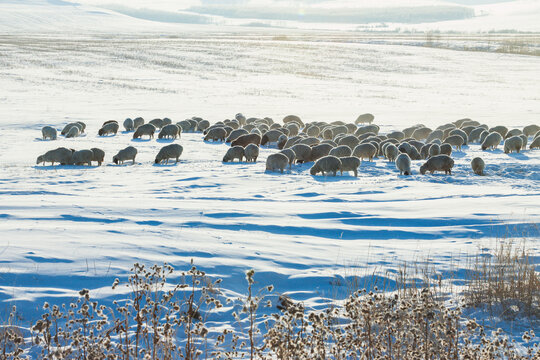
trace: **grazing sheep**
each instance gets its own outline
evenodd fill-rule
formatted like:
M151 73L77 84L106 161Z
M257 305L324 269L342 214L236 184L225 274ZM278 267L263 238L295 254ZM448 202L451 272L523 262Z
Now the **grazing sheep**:
M408 154L404 153L400 153L397 157L395 161L396 168L400 171L400 175L412 175L411 166L411 159Z
M181 131L181 127L180 127L175 124L169 124L164 126L161 130L158 135L158 139L166 138L170 138L175 139L180 137Z
M373 115L369 113L367 113L359 115L355 121L355 123L356 125L365 123L370 124L374 121L374 115Z
M251 130L250 133L252 134L256 134L262 137L262 132L257 128L255 128Z
M238 137L238 138L231 142L231 146L234 146L239 145L243 147L245 147L249 144L261 145L260 144L261 140L261 136L258 134L245 134L247 135L242 135Z
M523 142L520 136L512 136L514 137L507 138L504 143L504 151L506 154L511 153L515 150L518 154L523 146Z
M485 130L480 134L479 143L481 144L483 143L485 139L489 134L490 133L486 130Z
M446 155L438 155L431 158L425 163L420 167L420 172L423 176L428 170L432 175L436 171L443 171L447 174L451 175L451 171L454 165L454 160L450 156Z
M431 142L436 139L442 140L444 134L442 130L438 129L437 129L430 133L426 139L426 142Z
M334 177L341 168L341 160L334 156L328 155L316 161L312 168L310 170L310 174L315 175L320 172L324 175L325 177L327 173L333 173Z
M261 145L264 145L276 142L277 143L280 136L284 135L281 131L277 130L270 130L263 135L261 141Z
M134 131L135 127L134 126L134 121L130 118L126 118L123 123L123 125L126 131Z
M73 154L72 150L68 149L64 147L60 147L53 150L48 151L44 154L37 157L36 165L38 165L42 162L45 166L45 163L50 162L53 167L54 163L58 163L62 165L70 164L72 155Z
M331 151L327 154L330 156L334 156L340 158L345 157L349 157L351 156L353 152L351 148L349 146L345 145L341 145L339 146L334 148L330 150Z
M80 132L83 133L84 133L86 128L86 124L85 123L81 121L77 121L76 124L78 124L80 127Z
M439 155L441 152L440 146L437 144L432 144L429 149L428 155L430 158L434 156Z
M462 136L460 135L450 135L452 136L448 136L444 141L444 143L446 143L456 147L457 150L461 150L461 146L464 144L464 140Z
M154 138L154 134L156 130L156 128L152 123L148 123L142 125L137 128L136 129L133 136L133 139L142 138L143 135L148 135L150 139L151 138Z
M390 161L395 161L398 156L399 152L400 153L398 149L394 144L390 143L388 143L385 149L385 157Z
M291 149L295 152L296 156L296 163L302 163L310 161L311 155L311 147L308 145L299 143L292 146Z
M297 143L304 138L301 136L294 136L296 137L288 138L287 140L283 146L282 148L286 149L291 147Z
M158 164L165 160L165 163L168 164L168 160L171 159L175 159L175 163L177 163L183 151L183 147L181 145L177 144L171 144L165 146L161 148L157 155L155 159L155 164Z
M411 146L410 150L407 154L409 155L412 160L420 160L421 158L421 156L419 152L416 148L417 147Z
M119 129L119 124L116 122L111 122L106 124L98 131L98 135L100 136L104 136L112 133L112 134L116 135Z
M72 123L67 124L63 129L62 128L61 135L66 135L71 129L71 128L75 126L76 127L79 129L79 133L82 133L82 125L76 122Z
M207 120L203 120L198 123L197 130L198 131L202 132L203 131L209 127L210 127L210 122Z
M423 145L420 151L421 160L422 159L427 159L429 156L429 148L430 148L432 144L430 143Z
M413 146L420 152L421 148L426 144L422 142L417 140L411 140L407 142Z
M323 157L328 155L331 150L332 150L333 146L330 144L324 143L326 144L320 144L312 147L311 149L311 153L309 161L315 161Z
M413 132L420 128L424 128L425 126L422 124L419 124L403 129L404 137L407 138L412 137Z
M474 126L470 125L472 126L468 126L461 128L462 132L463 130L467 135L468 138L470 134L475 128L476 130L476 126Z
M377 147L371 143L362 143L364 144L360 144L355 147L353 153L352 151L352 156L353 156L357 157L363 161L365 157L367 160L372 161L375 156L377 155L378 151ZM346 155L349 156L351 155Z
M300 131L299 126L295 123L289 123L286 125L286 129L289 131L288 136L294 136L298 135L299 131ZM317 131L317 135L314 136L318 136L318 132Z
M292 168L292 164L294 163L296 159L296 155L294 151L292 149L288 148L281 151L279 152L287 156L289 161L289 168Z
M93 152L92 160L97 162L99 167L103 163L105 155L105 153L102 149L96 148L91 148L92 154Z
M530 145L529 148L530 149L540 148L540 136L539 136L535 138Z
M354 149L360 142L360 140L354 135L348 135L343 137L337 142L339 146L340 145L346 145L352 149Z
M358 157L350 156L352 157L345 157L339 158L341 162L340 171L340 173L342 176L344 171L353 171L355 177L359 176L358 175L358 169L361 163L360 159L356 158Z
M436 144L440 146L442 143L443 142L439 139L435 139L431 141L430 144Z
M462 126L464 123L472 121L470 118L462 118L464 119L460 119L453 122L454 125L459 128L462 127Z
M105 121L102 125L102 127L103 127L108 124L113 123L119 124L118 123L118 121L116 120L109 120Z
M475 127L470 133L468 137L469 143L478 142L480 138L480 135L486 130L482 127Z
M367 125L360 127L356 130L354 134L355 136L359 136L368 133L373 133L376 135L378 134L380 130L379 126L373 124L371 125Z
M164 124L162 119L157 118L150 121L149 120L149 124L155 125L156 129L160 129L163 128Z
M70 138L79 137L81 133L80 128L76 126L72 126L66 134L65 136L66 138Z
M181 127L183 133L190 132L192 132L194 129L192 123L188 120L183 120L177 123L177 125Z
M300 118L301 117L299 117L295 115L288 115L283 118L282 122L285 124L289 123L294 122L300 125L300 126L304 126L304 124Z
M128 146L127 148L121 150L113 157L113 161L115 164L124 163L124 161L131 160L135 163L135 158L137 154L137 150L136 148L132 146ZM145 124L142 126L147 125L152 125L150 124Z
M163 126L169 125L172 124L172 120L169 118L165 117L164 119L163 117Z
M526 126L523 129L523 135L524 133L527 137L531 136L533 136L536 134L540 131L540 126L533 124Z
M144 119L142 117L138 117L133 120L133 127L135 131L138 127L144 125Z
M247 162L256 162L257 158L259 155L259 146L258 146L254 144L250 144L245 147L244 152L246 159Z
M411 151L412 147L408 142L403 142L398 145L398 150L402 153L409 153Z
M245 148L241 146L237 145L230 148L229 148L224 156L222 161L226 163L227 162L233 162L236 158L240 162L242 161L245 154Z
M376 136L376 134L372 132L368 132L361 135L357 136L357 139L361 142L363 142L365 140Z
M358 127L357 126L357 125L350 123L345 124L343 125L347 127L349 135L350 134L354 134Z
M432 131L431 129L426 127L422 127L415 130L411 136L415 139L418 140L423 140L427 138L431 133Z
M505 139L507 139L514 136L518 136L523 134L523 132L519 129L512 129L508 131L505 137Z
M344 134L344 135L348 134L348 129L346 126L342 125L334 127L332 129L331 128L334 139L337 135Z
M390 139L394 139L400 141L404 139L405 138L405 134L403 132L399 131L395 131L385 135Z
M460 129L454 129L449 132L449 137L451 136L458 135L462 137L463 139L463 145L467 145L468 143L468 136L466 132Z
M483 160L479 157L475 157L471 162L471 166L474 173L478 175L484 175L485 164Z
M525 134L522 134L518 136L522 139L522 145L521 149L524 150L525 150L527 145L528 139L528 138Z
M88 164L88 166L91 166L91 162L93 158L94 154L91 150L81 150L73 152L71 159L70 164L77 165L81 165Z
M225 141L225 140L227 136L227 131L222 127L216 127L218 128L213 128L207 132L206 136L204 137L204 141L208 141L211 140L214 142L218 140L221 141Z
M46 126L42 128L42 136L43 140L44 140L48 138L52 140L56 140L57 138L57 130L54 128L50 126Z
M508 128L504 126L495 126L495 127L488 129L489 133L494 132L496 132L500 134L503 139L505 138L507 133L508 133Z
M442 154L450 156L452 153L452 145L447 143L442 143L444 144L440 145L440 154Z
M266 170L269 171L273 171L277 169L283 174L284 170L289 162L289 159L285 154L281 153L276 153L274 154L269 155L266 161Z
M314 137L307 137L299 140L296 144L304 144L310 146L314 146L319 144L320 142L320 140Z
M242 135L245 135L250 133L246 130L242 128L241 129L237 129L232 131L229 135L226 140L226 143L230 143L235 140Z
M488 148L492 149L496 149L503 139L503 136L498 132L491 132L486 136L484 141L482 142L481 149L484 150L488 149Z

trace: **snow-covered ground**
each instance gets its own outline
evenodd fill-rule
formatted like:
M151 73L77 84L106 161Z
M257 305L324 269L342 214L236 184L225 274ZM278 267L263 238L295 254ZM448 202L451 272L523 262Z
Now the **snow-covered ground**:
M347 294L348 288L340 277L355 275L368 283L374 272L390 285L402 262L429 261L438 272L452 271L451 281L457 286L463 284L466 266L479 250L492 248L497 237L527 239L532 250L538 252L540 208L540 150L508 155L501 150L482 152L476 143L453 155L456 161L454 175L419 176L420 161L414 161L415 175L403 178L385 159L362 163L358 179L348 174L334 178L308 175L310 164L298 165L284 174L265 172L264 159L277 149L265 147L257 163L224 164L220 161L228 146L203 142L201 134L184 134L178 142L185 148L179 165L154 166L155 153L169 141L133 141L129 132L110 137L98 137L96 132L105 120L141 116L147 119L166 116L178 121L197 115L213 122L233 117L238 111L248 116L268 116L278 121L291 112L308 121L353 121L359 113L374 112L382 133L419 123L432 127L467 116L490 126L501 124L518 128L540 121L539 88L540 63L533 57L398 46L312 41L287 41L246 33L238 35L194 32L168 36L1 36L0 41L0 238L0 298L5 306L18 301L22 323L35 319L43 300L55 302L70 300L80 288L89 288L93 297L107 301L118 295L109 288L114 278L127 273L134 261L149 264L167 262L182 270L192 260L208 272L225 277L224 288L240 292L245 288L244 271L254 267L259 285L275 284L277 290L312 305ZM100 147L106 151L106 163L99 168L35 166L35 157L59 145L77 149ZM68 122L80 120L88 124L85 137L42 142L40 130L45 124L61 128ZM131 144L140 150L135 165L115 166L110 160L116 152ZM488 177L474 176L470 169L470 160L477 155L485 159Z

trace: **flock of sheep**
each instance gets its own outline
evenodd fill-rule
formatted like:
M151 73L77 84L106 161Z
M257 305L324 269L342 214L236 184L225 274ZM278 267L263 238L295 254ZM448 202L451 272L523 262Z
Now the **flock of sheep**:
M505 153L518 152L525 148L531 136L530 149L540 148L540 125L530 125L520 129L509 129L504 126L489 127L471 119L462 119L431 129L421 124L385 134L379 134L380 127L373 124L374 116L370 114L360 115L353 124L340 121L304 123L297 115L285 116L282 124L274 122L271 118L247 118L239 112L233 120L224 120L211 125L209 121L196 117L173 124L169 118L155 119L145 123L143 118L127 119L122 123L126 131L133 131L133 139L147 136L151 139L159 129L158 138L178 139L183 132L203 132L205 141L230 143L231 146L223 156L222 162L243 161L256 162L259 155L259 146L275 144L280 151L269 155L266 161L266 171L282 171L296 163L314 162L309 174L335 174L351 171L356 175L362 160L372 161L376 156L383 156L394 163L402 175L412 175L411 160L427 160L420 168L420 173L440 171L450 174L454 165L451 155L454 148L460 150L463 145L479 143L484 151L497 148L502 142ZM62 147L47 152L37 158L37 163L89 165L94 161L101 166L105 156L104 150L96 148L76 151ZM183 150L182 145L170 144L161 148L155 159L156 164L174 159L178 162ZM74 122L65 126L60 133L67 138L76 137L85 132L86 126L83 122ZM112 158L115 164L136 160L137 149L129 145ZM98 132L99 137L117 133L120 127L117 121L111 120L104 123ZM470 161L473 172L479 175L484 175L485 163L479 156ZM49 126L42 128L43 139L56 140L57 130Z

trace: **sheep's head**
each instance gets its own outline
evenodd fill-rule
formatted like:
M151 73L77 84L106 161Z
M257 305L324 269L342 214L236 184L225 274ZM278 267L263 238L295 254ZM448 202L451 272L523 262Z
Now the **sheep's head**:
M158 157L156 157L155 160L155 164L159 164L161 161L162 160Z
M98 134L99 136L103 136L104 134L104 130L102 127L100 130L99 128Z
M319 167L316 165L314 165L310 170L310 174L312 175L316 175L319 171Z
M114 156L113 158L113 162L116 164L120 163L119 162L119 161L117 157L118 156Z
M223 158L222 162L226 162L230 161L230 159L228 155L226 154Z
M265 145L269 140L268 136L266 135L265 134L262 138L261 143L261 145Z
M404 171L404 175L411 175L413 174L409 171Z
M41 156L38 156L36 163L36 164L40 164L40 163L44 162L43 157L43 155L39 155Z
M420 172L422 175L426 175L425 174L427 170L427 167L425 163L424 166L423 164L420 168Z

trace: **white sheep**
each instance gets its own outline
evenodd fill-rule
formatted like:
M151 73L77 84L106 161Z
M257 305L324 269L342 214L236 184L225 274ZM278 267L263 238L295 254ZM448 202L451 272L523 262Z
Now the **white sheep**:
M411 137L417 140L423 140L427 138L431 133L432 131L431 129L426 127L416 129L413 133Z
M338 157L328 155L316 161L312 168L310 170L310 175L315 175L320 172L325 176L328 173L333 173L334 177L341 168L341 161Z
M136 148L132 146L128 146L127 148L121 150L113 157L113 161L115 164L124 163L124 161L131 160L133 161L133 164L135 164L135 158L137 154L137 150ZM148 125L152 125L150 124L145 124L141 126Z
M462 136L460 135L450 135L452 136L448 136L444 141L444 143L446 143L456 147L457 150L461 150L462 145L464 144L464 140Z
M291 149L295 152L296 156L296 159L295 159L297 163L302 163L310 161L311 157L311 147L305 144L302 144L298 143L291 147Z
M355 125L367 123L370 124L374 121L374 115L373 115L369 113L367 113L359 115L355 121Z
M134 121L130 118L126 118L123 123L123 125L126 131L134 131Z
M235 140L242 135L248 134L249 133L246 129L240 128L241 129L236 129L232 131L229 135L226 140L226 143L230 143Z
M288 115L283 118L282 122L285 124L293 122L299 124L300 126L304 126L304 124L299 116L293 115Z
M175 124L168 124L163 127L159 133L158 136L159 139L166 138L170 138L175 139L180 137L181 131L181 127Z
M348 135L343 137L337 142L339 146L340 145L347 145L349 148L354 149L360 142L359 138L354 135Z
M444 144L440 145L440 154L444 154L450 156L452 153L452 145L447 143L442 143Z
M198 131L202 132L203 131L209 127L210 127L210 122L207 120L202 120L198 123L197 130Z
M334 146L330 144L326 143L322 143L312 147L311 150L310 160L308 161L315 161L325 156L327 156Z
M400 131L394 131L386 135L388 139L394 139L400 141L404 139L405 137L405 136L404 132Z
M221 141L225 141L225 140L227 136L227 131L222 127L216 127L218 128L213 128L207 132L206 136L204 137L204 141L208 141L211 140L214 142L218 140Z
M53 150L48 151L44 154L37 157L36 164L44 163L50 162L53 167L54 163L58 163L62 165L70 164L73 151L64 147L60 147Z
M399 152L400 153L398 149L395 145L391 143L387 143L384 152L385 152L385 156L390 162L395 161L398 156Z
M98 131L98 136L104 136L112 133L112 134L116 135L119 129L119 124L116 122L111 122L104 124L102 128Z
M69 123L62 129L61 134L62 135L66 135L73 126L77 127L82 134L82 125L76 122L72 122L74 123Z
M165 163L168 164L169 159L175 159L175 163L177 163L183 151L183 147L181 145L177 144L171 144L163 147L160 150L156 156L155 160L155 164L159 164L165 160Z
M431 144L430 148L429 146L428 156L431 157L435 156L440 154L441 152L440 146L437 144Z
M149 120L149 124L155 125L156 129L161 129L164 125L163 120L158 118L157 118L150 121Z
M102 149L96 148L92 148L89 150L91 150L93 154L92 161L96 161L98 164L98 166L101 166L102 162L104 161L105 153Z
M503 126L495 126L495 127L488 129L489 133L494 132L496 132L500 134L503 139L507 136L506 135L508 132L509 131L507 127Z
M529 148L530 149L540 148L540 136L539 136L535 138L530 145Z
M432 175L436 171L443 171L447 174L451 175L451 171L454 165L454 160L450 156L446 155L438 155L431 158L425 163L420 167L420 172L423 176L428 170Z
M518 136L523 134L523 132L519 129L512 129L508 131L505 137L505 139L507 139L514 136Z
M377 147L374 144L370 143L364 143L357 145L352 153L353 156L357 157L363 161L364 158L369 159L367 160L372 161L375 156L377 155L378 151Z
M480 175L484 175L485 163L482 158L478 157L476 157L472 159L471 164L472 169L475 174Z
M258 146L254 144L249 144L245 147L244 152L244 154L247 162L256 162L259 155L259 146Z
M280 136L284 135L283 132L275 129L273 130L267 131L262 137L261 141L261 145L266 145L266 144L270 145L270 143L277 143Z
M296 155L294 151L290 148L288 148L281 151L279 152L281 153L288 157L289 169L291 169L292 165L295 161L296 159Z
M463 145L467 145L468 143L468 136L466 132L461 129L454 129L449 132L449 136L459 135L460 136L463 138Z
M320 143L319 139L318 139L314 137L307 137L299 140L296 144L304 144L310 146L314 146Z
M81 133L80 128L76 126L72 126L66 134L65 136L66 138L70 138L79 137Z
M526 126L523 129L523 135L524 133L527 137L532 136L533 136L540 131L540 126L533 124Z
M237 145L228 149L222 160L222 162L234 162L235 159L238 159L240 163L242 161L244 156L245 156L245 151L244 147Z
M503 136L498 132L490 132L485 138L483 142L482 141L481 149L484 150L488 149L488 148L492 149L496 149L503 139Z
M42 134L43 140L47 139L48 138L52 140L56 140L57 138L57 130L54 128L50 126L46 126L42 128Z
M523 146L523 142L520 136L512 136L514 137L507 138L504 143L504 151L506 154L511 153L515 150L518 154Z
M339 158L340 162L341 160L340 173L342 176L344 171L353 171L355 177L359 176L358 175L358 169L361 163L360 159L356 157L352 156L348 157L343 157Z
M88 164L88 166L91 166L91 162L94 155L92 151L88 150L84 149L86 150L81 150L73 152L72 157L70 163L76 165L81 165Z
M470 143L477 142L479 141L480 137L480 135L486 130L482 127L475 127L470 133L468 137Z
M401 153L396 157L395 162L396 168L400 171L400 175L412 175L411 166L411 159L407 153Z
M269 155L266 161L266 170L269 171L273 171L277 169L283 174L284 170L289 162L289 159L285 154L281 153L276 153L274 154Z
M138 127L144 125L144 119L142 117L138 117L133 120L133 127L135 131Z
M156 130L156 128L152 123L148 123L140 126L136 128L135 133L134 131L133 139L142 138L143 135L148 135L150 139L151 138L154 138L154 134Z

